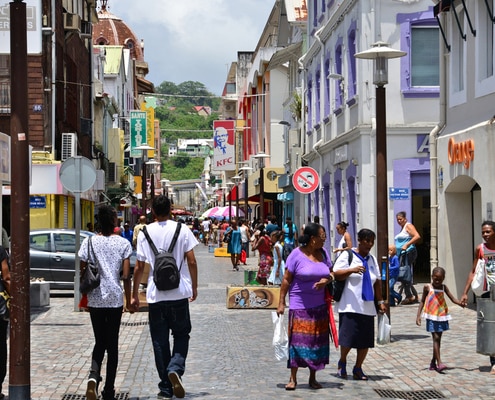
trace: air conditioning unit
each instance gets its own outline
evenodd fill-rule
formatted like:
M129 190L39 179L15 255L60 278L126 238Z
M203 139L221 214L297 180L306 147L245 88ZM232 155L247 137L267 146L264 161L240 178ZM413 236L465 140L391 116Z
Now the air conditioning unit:
M64 13L64 30L73 31L80 31L81 27L81 23L80 16L77 14L68 13Z
M61 156L61 160L64 161L69 158L77 155L77 137L76 133L62 133Z

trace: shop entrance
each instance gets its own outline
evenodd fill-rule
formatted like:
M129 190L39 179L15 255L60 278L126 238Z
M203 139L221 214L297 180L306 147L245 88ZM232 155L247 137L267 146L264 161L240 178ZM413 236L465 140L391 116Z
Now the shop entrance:
M416 245L418 253L418 257L414 269L414 283L425 282L429 282L431 273L430 270L430 242L431 222L430 199L430 191L425 189L418 189L416 190L412 190L412 221L411 221L421 236L421 241Z

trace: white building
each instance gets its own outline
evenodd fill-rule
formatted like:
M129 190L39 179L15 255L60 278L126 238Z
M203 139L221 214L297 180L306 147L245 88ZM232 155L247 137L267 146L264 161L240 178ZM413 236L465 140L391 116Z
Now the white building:
M495 86L494 29L493 16L495 5L493 0L477 0L469 2L443 1L435 7L446 40L441 42L442 50L441 76L443 87L441 101L441 110L435 154L438 158L438 164L432 166L432 187L432 193L438 194L437 207L432 207L433 212L438 211L438 264L447 269L446 282L455 296L461 297L470 268L473 264L474 248L483 241L481 237L481 223L486 220L493 220L493 204L495 196L495 186L493 172L495 168L495 131L494 120Z
M387 42L390 47L408 53L404 58L389 61L389 82L386 87L387 155L388 189L399 189L400 196L391 195L388 200L388 239L391 244L399 229L394 217L398 211L406 211L409 221L413 222L423 239L418 247L419 253L416 273L422 277L429 275L430 189L430 165L428 139L439 119L439 30L430 1L368 1L344 0L340 2L308 2L308 49L301 62L304 69L303 98L303 119L305 134L305 161L319 173L321 181L319 189L306 198L302 208L308 216L318 215L329 233L327 246L334 247L340 238L335 235L335 225L341 220L351 224L348 229L356 243L356 233L362 228L370 228L376 232L376 129L375 86L373 82L373 62L366 60L357 60L354 55L370 48L373 43L380 41Z

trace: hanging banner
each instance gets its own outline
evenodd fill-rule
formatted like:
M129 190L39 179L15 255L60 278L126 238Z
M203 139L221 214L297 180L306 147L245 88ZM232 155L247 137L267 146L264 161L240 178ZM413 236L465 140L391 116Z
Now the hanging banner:
M139 150L133 150L137 147L147 144L147 111L130 111L130 124L131 146L131 157L141 157L143 151Z
M234 171L236 166L235 151L235 120L218 120L213 122L214 130L214 143L213 162L211 168L214 171Z

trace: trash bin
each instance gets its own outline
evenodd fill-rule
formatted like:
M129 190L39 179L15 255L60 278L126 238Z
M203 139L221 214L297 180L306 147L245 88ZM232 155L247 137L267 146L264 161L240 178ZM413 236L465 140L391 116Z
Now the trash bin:
M495 356L495 301L493 301L489 298L477 298L477 353L491 356Z

